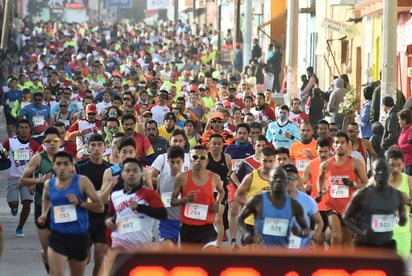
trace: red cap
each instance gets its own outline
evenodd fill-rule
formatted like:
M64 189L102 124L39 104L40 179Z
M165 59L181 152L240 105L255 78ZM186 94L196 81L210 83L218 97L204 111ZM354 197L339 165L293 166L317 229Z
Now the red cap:
M223 113L219 112L215 112L211 115L211 119L218 118L224 120L224 116Z
M251 41L256 42L259 40L257 38L252 38L254 39Z
M240 43L236 43L235 46L235 48L240 48L241 46L241 44Z
M198 91L198 87L196 85L192 85L189 87L189 91L193 91L197 92Z
M173 72L175 73L171 73L171 76L178 77L179 75L179 73Z
M222 102L224 107L231 107L231 103L229 101L225 100Z
M97 113L97 109L95 104L88 104L86 108L86 113Z

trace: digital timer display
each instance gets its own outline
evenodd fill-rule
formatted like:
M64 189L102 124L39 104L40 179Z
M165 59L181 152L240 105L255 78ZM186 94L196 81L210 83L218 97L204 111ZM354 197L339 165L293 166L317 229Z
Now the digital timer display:
M118 254L109 275L118 276L244 276L262 276L266 275L283 276L390 276L405 276L405 265L401 259L393 253L384 250L370 249L358 249L318 251L297 251L285 249L268 250L264 249L254 250L241 250L237 252L225 251L203 252L199 249L191 249L162 251L158 250L139 251L133 254Z

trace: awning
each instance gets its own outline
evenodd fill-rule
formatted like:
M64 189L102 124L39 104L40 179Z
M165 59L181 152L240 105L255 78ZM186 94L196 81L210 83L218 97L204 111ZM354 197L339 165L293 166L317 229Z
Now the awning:
M280 22L281 18L282 20L285 15L286 15L287 11L285 11L276 16L271 18L269 21L265 22L258 26L258 28L263 28L270 24L270 25L275 24L279 22Z
M360 15L361 17L370 16L381 16L383 13L383 0L366 0L364 1L354 5L355 10L360 10ZM410 0L397 0L398 2L398 7L397 9L398 13L401 12L408 12L412 7Z

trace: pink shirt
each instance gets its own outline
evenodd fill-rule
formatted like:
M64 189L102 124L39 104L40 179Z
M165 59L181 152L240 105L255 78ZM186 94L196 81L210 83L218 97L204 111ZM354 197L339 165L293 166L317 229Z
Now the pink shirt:
M401 132L401 133L398 139L398 149L402 151L404 155L404 161L406 166L412 164L412 129L411 125L401 129L403 130Z

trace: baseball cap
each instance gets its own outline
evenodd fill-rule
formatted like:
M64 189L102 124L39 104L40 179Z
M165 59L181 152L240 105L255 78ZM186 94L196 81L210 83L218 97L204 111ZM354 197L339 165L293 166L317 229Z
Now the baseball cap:
M228 88L228 90L236 90L236 87L232 85L231 84Z
M145 111L144 111L142 115L143 115L143 117L149 116L153 116L153 113L151 111L147 110Z
M190 71L186 70L183 72L185 75L191 75Z
M298 173L298 170L295 165L291 164L286 164L288 165L283 166L283 169L287 172L291 172Z
M86 112L87 114L92 113L97 113L97 109L95 104L88 104L86 108Z
M222 102L224 107L231 107L231 103L229 101L225 100Z
M189 91L193 91L197 92L198 91L198 87L196 85L192 85L189 87Z
M33 75L32 80L39 80L39 77L38 76L34 76Z
M211 115L211 119L218 118L224 120L224 116L223 113L219 112L215 112Z
M168 119L172 119L176 122L177 121L176 116L173 112L169 112L165 113L164 117L164 121Z
M166 91L168 94L169 88L166 86L161 86L159 90L159 92L162 91Z

